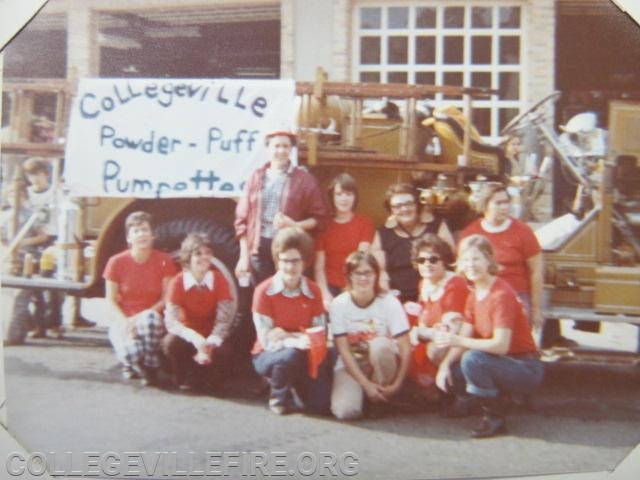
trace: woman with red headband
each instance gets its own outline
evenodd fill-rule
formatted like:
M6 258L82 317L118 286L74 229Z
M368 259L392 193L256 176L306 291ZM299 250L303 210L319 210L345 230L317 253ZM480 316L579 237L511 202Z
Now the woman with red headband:
M326 210L320 190L316 181L306 168L294 165L290 159L291 152L296 143L296 135L287 131L275 131L266 135L265 139L269 154L269 161L252 173L247 183L243 194L237 206L235 224L236 236L240 243L240 255L235 271L238 279L251 273L255 286L275 273L275 268L271 254L271 244L276 231L286 227L297 227L309 232L317 230L325 220Z

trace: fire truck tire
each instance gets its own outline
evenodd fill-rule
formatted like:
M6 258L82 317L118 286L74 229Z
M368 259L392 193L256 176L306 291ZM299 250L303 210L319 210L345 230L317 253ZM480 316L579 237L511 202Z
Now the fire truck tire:
M190 218L172 219L159 223L155 228L155 245L158 249L172 253L176 253L180 249L180 245L188 233L197 232L206 234L213 245L214 249L214 256L221 260L228 269L233 272L239 256L239 245L235 238L235 232L232 226L201 217L192 217Z

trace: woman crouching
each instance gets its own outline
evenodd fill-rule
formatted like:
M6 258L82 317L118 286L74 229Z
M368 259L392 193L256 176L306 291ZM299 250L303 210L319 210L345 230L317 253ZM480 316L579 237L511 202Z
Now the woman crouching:
M482 406L483 416L479 424L471 432L473 437L488 437L504 431L506 427L500 394L530 395L543 380L543 366L533 339L525 311L514 290L503 280L496 277L498 268L490 242L482 235L472 235L462 241L459 248L458 268L474 285L474 289L467 299L463 323L459 334L440 330L435 335L436 346L451 348L440 365L436 378L437 385L443 390L459 394L450 416L460 416L470 413L472 404L478 403ZM465 390L471 397L464 397Z
M339 357L334 373L334 379L331 396L331 411L338 419L353 419L362 415L365 395L369 403L369 413L374 416L383 413L386 405L401 388L409 367L411 351L408 333L409 325L406 314L398 299L387 293L381 293L379 284L380 272L379 264L372 254L354 251L346 260L347 287L345 292L336 297L329 308L335 344Z
M253 365L258 374L266 377L270 385L269 410L280 415L285 414L298 407L317 413L328 413L331 378L330 356L325 353L324 358L315 358L315 339L317 334L326 349L326 318L320 288L311 280L303 276L303 271L312 261L314 250L312 238L300 228L286 227L276 233L271 248L277 273L258 285L255 290L252 309L257 338L253 351Z

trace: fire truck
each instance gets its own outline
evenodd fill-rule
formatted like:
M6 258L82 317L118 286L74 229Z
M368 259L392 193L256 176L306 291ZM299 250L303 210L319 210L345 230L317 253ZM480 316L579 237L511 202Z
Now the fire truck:
M324 186L338 172L349 171L360 185L360 208L381 225L386 217L381 194L390 183L401 180L413 182L422 192L421 201L442 213L456 232L477 215L473 208L484 186L504 179L504 155L501 148L485 143L470 121L474 99L498 94L489 89L421 85L330 82L321 69L313 82L296 82L299 138L298 157ZM544 225L537 233L543 247L545 271L545 325L567 319L596 325L602 322L619 322L640 325L640 166L640 144L629 125L640 125L640 104L615 100L610 103L608 148L594 154L584 145L590 128L567 129L561 134L553 128L553 104L560 94L556 92L512 120L502 132L506 135L527 135L546 148L547 153L559 166L563 176L575 187L575 208ZM132 211L143 210L152 213L156 224L156 247L175 252L186 232L205 231L214 243L219 268L231 279L239 251L233 228L235 198L167 198L163 199L117 198L76 198L57 207L70 226L58 241L57 272L52 278L32 273L31 266L14 264L2 277L3 288L57 289L77 297L98 297L104 294L102 273L109 257L125 248L124 219ZM4 183L21 178L20 163L30 155L53 158L54 183L64 169L65 138L74 86L67 81L5 81L2 94L10 100L6 119L12 134L2 145ZM422 108L436 92L463 99L463 111L451 108ZM517 206L526 203L527 186L538 180L533 174L511 179ZM33 114L44 96L55 111L48 121ZM561 358L578 358L570 348ZM625 359L637 363L637 354ZM382 108L369 109L373 101ZM595 359L593 351L584 358Z

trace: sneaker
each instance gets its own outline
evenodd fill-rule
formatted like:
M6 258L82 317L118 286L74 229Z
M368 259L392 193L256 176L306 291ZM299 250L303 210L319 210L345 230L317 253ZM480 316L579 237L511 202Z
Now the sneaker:
M122 369L122 377L126 380L138 379L140 376L136 370L131 366L123 366Z
M45 338L47 337L46 333L46 329L42 327L38 327L30 332L29 331L28 337L34 339Z
M287 409L286 405L283 404L279 402L279 400L275 398L271 398L269 401L269 410L273 413L277 415L284 415L288 413L288 409Z
M64 334L64 329L62 326L59 326L48 329L48 330L53 338L59 339L63 338Z
M157 368L152 368L146 367L140 370L140 384L143 386L153 386L157 384Z
M71 323L72 328L89 328L94 327L96 326L96 322L91 321L81 316L80 316L74 320L72 324Z

